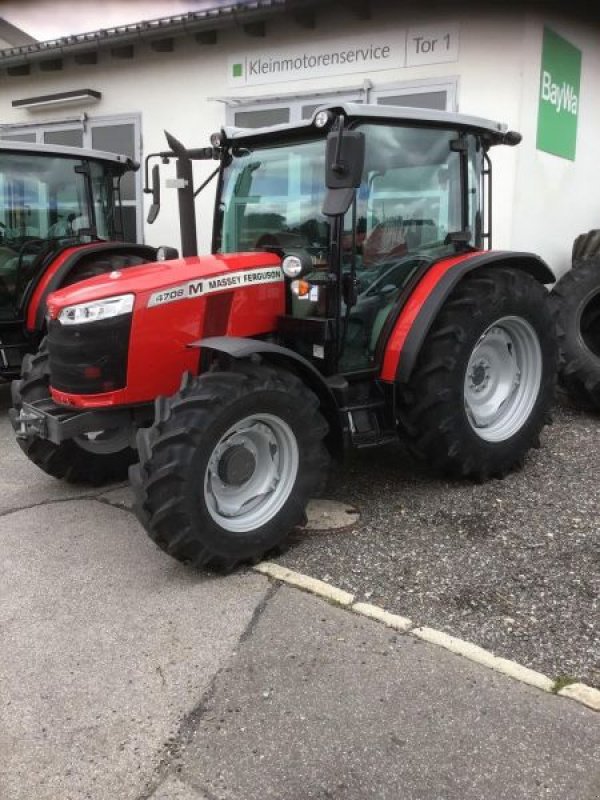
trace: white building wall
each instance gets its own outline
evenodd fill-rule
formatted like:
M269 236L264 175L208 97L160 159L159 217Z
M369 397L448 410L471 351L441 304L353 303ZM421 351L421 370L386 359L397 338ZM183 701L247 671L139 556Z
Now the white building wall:
M522 109L520 120L523 142L517 149L517 179L513 198L510 242L513 249L530 249L544 257L559 276L570 267L572 242L577 235L592 228L600 228L600 149L598 145L600 126L600 27L593 28L538 14L528 17L524 30L524 68L521 87ZM576 160L572 161L536 150L537 114L543 30L544 23L582 51L582 65L578 123Z
M265 39L249 37L240 30L220 31L217 45L200 45L192 40L177 39L175 53L155 53L144 43L137 44L135 59L121 61L101 52L98 66L67 66L63 71L5 80L0 88L0 122L9 123L39 121L77 114L82 110L93 116L140 112L142 120L143 154L165 148L164 127L189 146L206 145L209 134L225 122L225 104L209 99L231 95L252 97L290 93L306 93L360 85L368 77L376 89L388 84L450 78L458 82L458 111L503 121L523 134L523 143L517 148L494 147L494 247L529 250L543 255L558 274L568 267L572 240L579 233L600 224L600 160L595 142L600 120L600 91L593 76L600 74L600 25L594 30L583 25L519 11L487 12L455 8L426 9L382 8L375 6L371 21L361 21L349 11L327 10L319 14L317 29L308 31L285 17L269 22ZM440 26L455 23L460 26L460 48L457 62L390 69L364 74L328 74L323 77L232 90L227 81L229 55L240 53L260 55L261 50L295 48L303 41L337 43L345 37L367 35L373 41L421 24ZM540 65L544 22L583 51L577 160L572 162L535 150ZM11 109L10 99L85 87L102 91L102 101L88 108L34 112ZM146 227L146 240L152 244L180 244L175 191L164 190L160 215L153 227ZM199 238L201 252L210 247L214 191L211 186L198 200ZM198 180L209 174L215 164L209 162L196 165Z

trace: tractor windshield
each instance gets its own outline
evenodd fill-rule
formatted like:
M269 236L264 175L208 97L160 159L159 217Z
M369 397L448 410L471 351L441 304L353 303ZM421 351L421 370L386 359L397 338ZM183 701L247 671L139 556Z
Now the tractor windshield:
M321 252L325 258L329 244L329 222L321 213L325 192L324 180L325 168L325 140L320 140L286 143L277 146L256 148L242 147L233 148L231 165L225 169L220 209L222 222L218 250L222 252L236 252L260 249L270 246L307 248L314 256Z
M24 289L52 253L61 247L102 238L115 238L114 188L115 171L112 165L93 161L83 163L81 159L27 152L1 151L0 156L0 317L7 318L16 315ZM86 174L89 165L89 185Z
M467 185L463 187L461 160L453 142L458 139L458 131L382 124L361 124L357 128L365 133L366 155L363 176L354 205L344 219L342 249L347 260L354 257L358 271L364 271L363 283L375 280L382 270L407 254L430 252L439 258L441 249L452 250L452 245L445 244L447 235L469 229L475 244L480 195L480 155L474 135L465 137L468 154ZM269 147L238 146L233 148L231 162L224 170L220 207L217 251L226 253L259 249L270 246L308 249L314 257L321 253L326 261L329 244L329 220L321 213L325 192L325 140L285 142ZM463 220L465 188L468 199L468 218Z

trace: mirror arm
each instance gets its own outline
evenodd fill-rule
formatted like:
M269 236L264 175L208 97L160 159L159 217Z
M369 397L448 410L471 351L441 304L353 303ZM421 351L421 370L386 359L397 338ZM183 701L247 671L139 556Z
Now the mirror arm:
M343 116L338 117L337 139L335 156L334 161L331 168L334 173L342 175L345 171L344 166L340 159L341 155L344 126L344 120Z
M220 171L220 164L209 176L194 192L194 198L207 186Z

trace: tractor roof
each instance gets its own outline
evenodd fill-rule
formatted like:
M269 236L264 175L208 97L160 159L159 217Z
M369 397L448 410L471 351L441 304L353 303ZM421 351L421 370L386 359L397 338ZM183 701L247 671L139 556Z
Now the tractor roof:
M93 160L111 164L120 167L123 172L137 169L139 165L128 156L97 150L83 148L33 143L13 142L6 140L0 142L0 153L15 153L45 156L54 156L75 158L87 160Z
M283 133L309 131L314 128L315 117L321 110L342 111L350 120L375 121L405 122L411 125L423 124L428 127L439 127L466 130L481 134L488 140L489 144L517 144L520 139L520 135L510 131L505 124L478 117L451 112L389 105L372 105L353 103L343 103L332 105L324 105L317 108L311 118L299 122L252 129L230 127L224 128L227 139L243 139L266 138Z

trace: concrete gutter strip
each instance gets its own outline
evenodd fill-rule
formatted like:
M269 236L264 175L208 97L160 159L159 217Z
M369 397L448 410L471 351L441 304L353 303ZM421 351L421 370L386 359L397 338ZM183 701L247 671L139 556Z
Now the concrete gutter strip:
M274 579L319 596L331 602L337 603L342 606L351 606L354 601L354 595L325 582L308 576L301 573L290 570L272 562L262 562L254 567L255 571Z
M456 654L513 678L547 692L551 692L555 684L550 678L542 674L508 659L498 657L489 651L479 646L437 630L425 627L413 629L412 634L422 640L442 647Z
M354 603L352 606L352 611L382 623L389 627L404 633L408 632L413 626L412 621L405 617L391 613L375 605L366 603Z
M550 693L555 691L556 682L545 675L511 660L497 656L482 647L429 627L414 627L411 619L388 612L384 609L369 603L354 602L354 595L325 582L286 568L272 562L261 562L252 569L273 579L318 596L385 625L389 627L445 649L520 682ZM581 683L572 683L557 692L559 696L578 702L595 711L600 711L600 690Z
M600 711L600 690L594 688L581 683L574 683L566 686L558 692L560 696L575 700L585 705L595 711Z

